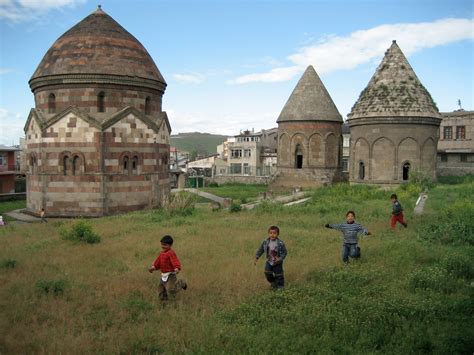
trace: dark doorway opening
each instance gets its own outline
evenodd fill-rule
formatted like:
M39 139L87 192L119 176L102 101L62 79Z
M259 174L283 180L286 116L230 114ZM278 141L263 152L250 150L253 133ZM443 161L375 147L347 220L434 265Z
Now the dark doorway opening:
M300 145L299 144L296 146L295 157L295 165L296 169L301 169L303 166L303 155L302 150Z
M364 180L365 176L365 166L364 162L360 162L359 165L359 178L360 180Z
M402 179L405 181L409 180L410 163L408 162L407 162L403 164L403 170Z

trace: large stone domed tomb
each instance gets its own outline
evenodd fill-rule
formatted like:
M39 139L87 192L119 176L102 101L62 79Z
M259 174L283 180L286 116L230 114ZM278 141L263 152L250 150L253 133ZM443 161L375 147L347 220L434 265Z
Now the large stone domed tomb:
M166 87L166 83L150 55L138 40L99 7L99 8L62 35L46 53L29 82L35 101L35 107L31 110L25 126L26 142L26 155L28 163L27 182L27 210L36 215L44 208L47 216L102 216L158 206L170 193L168 165L170 126L166 113L162 111L162 97Z
M274 187L284 186L291 187L312 187L325 185L341 179L342 163L342 118L329 94L314 68L310 64L303 74L282 110L277 120L278 126L278 143L277 172L276 177L272 183Z
M395 185L409 180L412 171L422 171L434 179L436 175L436 164L437 146L441 116L430 94L421 83L404 55L394 40L391 47L387 50L383 59L367 86L363 91L348 116L351 137L349 175L351 183L364 183L380 185Z

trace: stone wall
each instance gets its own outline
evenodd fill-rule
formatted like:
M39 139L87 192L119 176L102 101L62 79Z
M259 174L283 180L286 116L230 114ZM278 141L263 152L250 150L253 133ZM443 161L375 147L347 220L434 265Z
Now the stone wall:
M391 184L403 181L403 166L408 163L411 171L416 170L421 170L426 172L434 178L436 169L436 146L438 138L438 126L430 124L411 124L407 123L403 124L377 123L351 126L350 182L356 182L379 183L383 184L387 183ZM364 174L360 174L362 163L365 169Z

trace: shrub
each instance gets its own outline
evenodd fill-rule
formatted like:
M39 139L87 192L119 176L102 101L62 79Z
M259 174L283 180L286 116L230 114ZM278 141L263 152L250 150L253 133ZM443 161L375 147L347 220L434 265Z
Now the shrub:
M230 212L233 213L240 212L242 209L241 205L237 203L235 203L233 202L229 208Z
M39 291L44 293L47 294L60 295L64 293L68 285L67 281L59 279L60 280L40 280L36 282L36 287Z
M0 267L6 269L14 268L16 267L17 261L13 259L6 259L0 263Z
M175 216L188 216L193 214L195 208L195 204L198 197L196 195L184 192L180 192L175 194L170 195L169 199L164 203L163 207L167 214L172 217Z
M474 276L474 267L472 264L472 260L469 256L458 253L451 253L446 255L445 255L441 262L441 263L448 272L456 277L459 277L468 279L472 279Z
M208 187L219 187L218 183L216 182L210 182L208 185Z
M101 239L100 236L93 232L92 228L85 220L80 220L72 226L71 231L64 227L60 229L60 233L63 239L78 242L85 242L91 244L99 243Z
M434 183L433 179L428 173L421 171L420 171L415 170L410 173L410 183L413 184L417 185L421 187L422 191L426 191L434 187Z

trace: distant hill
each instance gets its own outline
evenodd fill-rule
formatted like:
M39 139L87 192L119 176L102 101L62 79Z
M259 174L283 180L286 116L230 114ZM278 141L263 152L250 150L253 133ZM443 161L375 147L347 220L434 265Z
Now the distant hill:
M222 144L226 140L228 136L211 134L207 133L193 132L188 133L180 133L176 135L171 135L171 146L175 147L179 150L191 152L194 150L201 155L208 155L216 153L216 149L217 145Z

